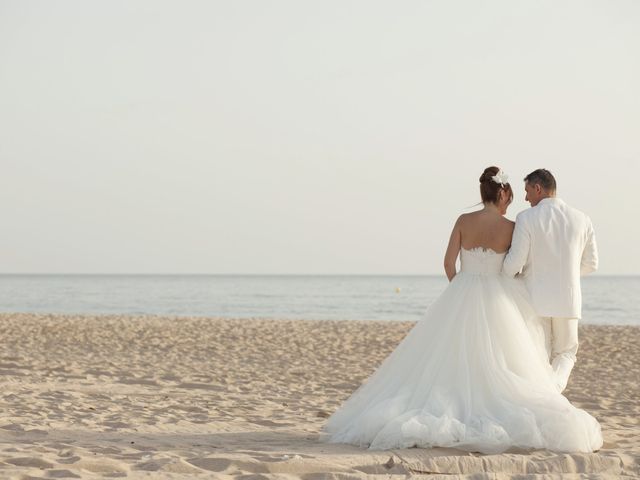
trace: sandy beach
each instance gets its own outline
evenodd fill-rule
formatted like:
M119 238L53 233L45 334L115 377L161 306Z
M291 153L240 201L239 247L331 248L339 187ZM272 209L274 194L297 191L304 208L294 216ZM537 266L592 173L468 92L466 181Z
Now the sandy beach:
M581 326L579 359L565 394L576 405L587 410L601 422L604 439L603 450L592 454L563 454L546 451L512 452L496 455L471 454L450 449L370 451L353 446L318 443L318 432L325 419L389 354L412 326L413 322L289 320L4 314L0 316L0 479L57 478L293 478L312 479L401 478L410 475L449 478L597 478L640 478L640 327Z

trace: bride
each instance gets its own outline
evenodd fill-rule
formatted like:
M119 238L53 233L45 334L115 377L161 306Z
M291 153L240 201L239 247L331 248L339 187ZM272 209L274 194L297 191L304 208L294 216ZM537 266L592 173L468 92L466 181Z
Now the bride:
M585 411L575 407L558 391L542 340L536 339L535 314L527 299L526 289L519 281L500 274L505 255L510 245L514 224L503 217L514 195L505 175L496 167L488 167L480 178L480 191L484 209L460 216L454 226L445 256L445 271L451 283L381 365L327 420L322 429L320 440L331 443L347 443L379 450L397 448L441 446L485 453L500 453L512 447L539 448L567 452L590 452L599 449L603 442L599 422ZM461 272L456 272L455 263L459 253Z

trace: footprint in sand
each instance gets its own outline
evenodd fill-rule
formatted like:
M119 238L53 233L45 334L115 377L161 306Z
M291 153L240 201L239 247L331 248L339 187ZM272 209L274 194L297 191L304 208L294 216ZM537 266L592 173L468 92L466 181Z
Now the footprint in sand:
M255 473L269 473L269 471L265 465L257 462L234 460L223 458L215 458L209 457L207 458L197 458L187 459L188 462L202 469L219 473L223 472L236 474L240 472Z
M8 459L4 462L17 466L24 467L31 467L43 469L47 469L51 468L55 465L51 463L39 458L35 457L17 457L19 458Z
M292 426L296 425L294 423L280 422L274 422L270 420L258 419L260 420L249 419L248 422L251 423L258 425L265 426L283 427L286 426Z
M53 469L55 470L50 470L46 471L47 478L81 478L80 476L74 473L69 470L61 469Z
M133 468L134 470L151 471L157 471L163 468L166 464L171 463L172 460L168 458L164 458L162 459L158 459L152 460L137 464Z
M230 467L232 463L230 460L222 458L193 458L188 460L186 461L193 465L202 469L215 472L222 472L226 470Z
M126 466L119 463L111 462L104 460L99 460L83 459L75 463L74 467L81 469L87 470L90 472L104 476L126 476L127 472Z

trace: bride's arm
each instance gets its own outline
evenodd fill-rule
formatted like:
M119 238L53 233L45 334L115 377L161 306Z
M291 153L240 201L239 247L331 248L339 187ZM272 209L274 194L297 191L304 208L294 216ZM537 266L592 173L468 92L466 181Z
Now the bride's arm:
M450 281L456 276L456 260L461 247L461 231L460 226L462 217L459 217L456 222L453 228L445 255L444 260L444 267L447 277Z

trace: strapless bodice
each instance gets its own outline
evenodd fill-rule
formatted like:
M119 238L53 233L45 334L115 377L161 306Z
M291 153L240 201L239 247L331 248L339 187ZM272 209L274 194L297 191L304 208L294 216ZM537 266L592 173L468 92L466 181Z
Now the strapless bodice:
M476 247L469 250L461 248L460 259L461 257L461 272L476 274L499 274L501 271L503 262L506 252L498 253L491 249L484 249L481 247Z

